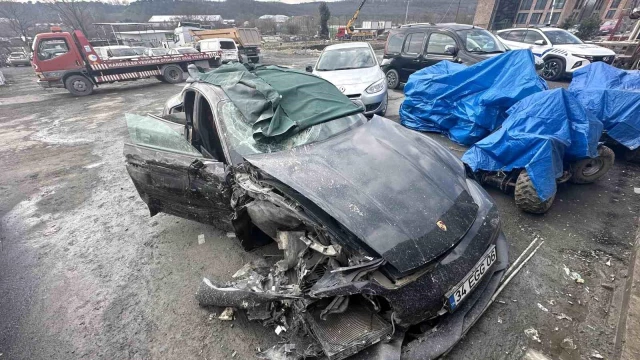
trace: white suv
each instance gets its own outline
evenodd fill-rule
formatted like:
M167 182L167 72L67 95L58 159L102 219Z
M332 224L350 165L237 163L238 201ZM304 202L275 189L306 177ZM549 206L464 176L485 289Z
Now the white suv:
M615 59L615 53L611 50L596 45L583 43L580 39L566 30L550 27L541 28L516 28L500 30L496 34L504 44L513 49L529 49L544 60L545 66L541 76L545 79L552 81L560 79L566 74L571 74L576 70L593 62L602 61L612 65Z

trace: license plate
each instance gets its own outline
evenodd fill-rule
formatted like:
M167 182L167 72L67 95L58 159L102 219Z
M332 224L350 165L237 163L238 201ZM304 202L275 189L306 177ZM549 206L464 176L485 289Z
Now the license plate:
M466 298L482 279L492 265L496 261L497 257L495 245L493 245L483 256L479 262L474 267L464 278L464 279L455 286L445 296L447 299L449 311L453 312L460 303Z

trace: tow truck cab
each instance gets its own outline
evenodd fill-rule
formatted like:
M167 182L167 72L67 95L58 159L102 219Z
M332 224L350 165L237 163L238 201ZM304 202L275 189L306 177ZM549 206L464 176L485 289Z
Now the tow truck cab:
M33 52L34 54L32 64L38 78L38 83L44 87L57 87L64 88L66 79L73 75L80 75L87 76L88 72L86 59L98 61L98 57L91 45L82 32L77 30L72 33L63 32L58 28L53 27L51 33L45 33L37 34L33 43Z

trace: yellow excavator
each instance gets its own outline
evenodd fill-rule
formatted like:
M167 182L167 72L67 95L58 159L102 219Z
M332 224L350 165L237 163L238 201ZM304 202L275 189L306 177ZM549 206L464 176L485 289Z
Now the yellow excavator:
M354 26L357 19L362 8L367 0L363 0L351 19L347 23L346 27L339 27L336 35L336 39L341 40L350 40L359 41L369 39L373 39L376 34L372 31L356 31Z

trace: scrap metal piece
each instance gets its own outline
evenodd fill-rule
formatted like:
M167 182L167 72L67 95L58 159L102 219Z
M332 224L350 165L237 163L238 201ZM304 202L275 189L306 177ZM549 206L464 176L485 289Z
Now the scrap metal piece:
M300 240L306 244L310 248L324 255L333 257L338 255L341 251L341 246L336 244L327 246L320 244L320 243L305 236L299 238Z
M241 289L234 287L227 287L213 284L209 279L204 278L196 294L196 298L201 306L218 306L233 307L247 309L255 307L266 303L280 300L297 299L299 296L287 294L264 292L258 292L250 290Z
M307 313L305 317L310 326L311 330L319 342L324 352L329 360L338 360L346 358L357 353L363 349L373 345L392 333L393 329L392 325L379 316L360 304L355 304L350 307L348 312L341 314L331 314L327 316L327 320L320 319L320 309Z

